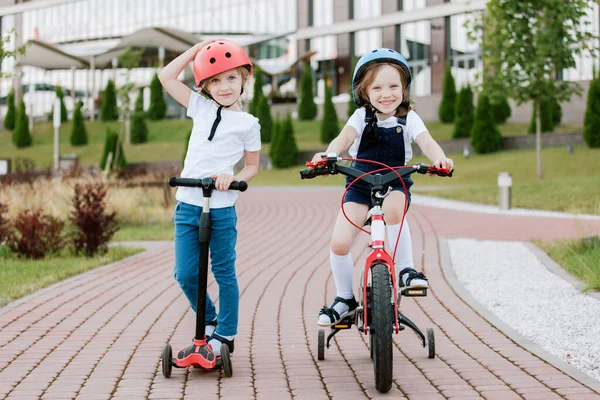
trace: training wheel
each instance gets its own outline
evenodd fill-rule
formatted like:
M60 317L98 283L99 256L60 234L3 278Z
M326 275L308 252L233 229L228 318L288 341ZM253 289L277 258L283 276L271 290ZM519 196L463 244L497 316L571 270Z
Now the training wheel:
M435 358L435 339L434 332L433 328L427 328L426 332L427 334L427 344L428 358L431 359Z
M325 358L325 333L324 329L319 329L318 332L318 360L324 360Z
M224 344L221 345L221 358L223 369L224 374L226 377L230 377L233 375L231 359L230 358L230 354L228 345L224 343Z
M163 347L162 358L162 372L164 377L166 378L170 378L172 370L172 349L170 344L166 344L164 348Z

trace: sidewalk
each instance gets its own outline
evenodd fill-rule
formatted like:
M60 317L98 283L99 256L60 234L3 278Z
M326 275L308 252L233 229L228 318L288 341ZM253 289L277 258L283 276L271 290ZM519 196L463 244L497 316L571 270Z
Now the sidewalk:
M340 192L331 190L251 190L239 196L238 274L241 294L239 332L233 357L233 377L227 378L216 372L174 369L171 379L163 378L160 368L160 352L167 341L175 350L188 345L194 331L194 316L172 276L174 257L172 243L60 283L0 309L0 399L221 399L358 399L371 398L408 399L600 399L600 394L515 343L459 298L442 273L439 249L443 237L468 237L498 240L523 240L579 236L583 232L598 232L600 221L578 221L562 218L509 216L440 209L412 204L410 214L413 241L415 260L429 276L432 289L428 298L402 300L402 311L424 331L428 326L435 329L437 358L430 360L417 337L407 330L395 336L393 389L385 396L375 391L367 338L354 329L337 334L323 361L317 361L317 312L334 297L335 291L329 267L329 239L340 201ZM359 265L366 255L356 246L355 258ZM209 292L216 297L216 286L210 277ZM361 274L356 268L355 279Z

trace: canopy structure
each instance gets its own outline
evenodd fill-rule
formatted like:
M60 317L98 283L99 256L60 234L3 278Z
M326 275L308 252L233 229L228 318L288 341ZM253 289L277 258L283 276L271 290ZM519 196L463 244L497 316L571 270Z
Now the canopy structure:
M31 66L49 70L66 69L70 69L74 67L78 69L86 69L90 67L89 62L83 58L63 51L52 44L38 40L32 40L27 41L26 48L26 53L20 56L16 65L21 66Z

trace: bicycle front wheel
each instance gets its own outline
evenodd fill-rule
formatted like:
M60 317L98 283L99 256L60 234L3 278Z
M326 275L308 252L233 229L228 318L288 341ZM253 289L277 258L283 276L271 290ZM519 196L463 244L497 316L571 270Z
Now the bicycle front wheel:
M391 388L392 383L393 361L392 336L393 332L393 327L391 318L393 317L393 310L391 280L388 267L382 264L377 264L372 269L372 290L373 302L371 331L372 355L374 367L375 385L377 390L382 393L388 392Z

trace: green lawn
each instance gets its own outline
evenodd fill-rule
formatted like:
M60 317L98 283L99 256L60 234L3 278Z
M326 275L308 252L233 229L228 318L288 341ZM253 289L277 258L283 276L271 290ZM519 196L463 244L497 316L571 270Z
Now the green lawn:
M600 238L597 238L594 243L585 245L582 240L561 241L552 243L535 243L540 247L552 258L565 269L583 281L587 285L586 289L596 290L600 290Z
M89 258L72 256L65 253L40 260L28 260L20 258L8 251L6 247L0 246L0 283L0 308L12 301L55 283L89 270L114 262L143 251L143 249L118 247L111 247L106 255Z

